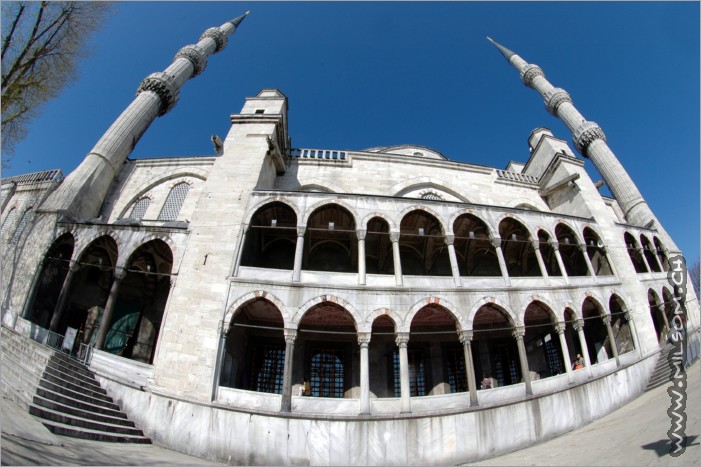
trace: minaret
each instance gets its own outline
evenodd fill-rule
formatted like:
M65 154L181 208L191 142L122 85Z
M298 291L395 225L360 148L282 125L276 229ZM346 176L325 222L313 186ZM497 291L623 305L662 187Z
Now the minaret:
M78 219L98 216L102 202L113 180L138 141L156 117L164 115L172 109L178 100L180 89L187 80L200 74L206 67L208 57L222 50L227 44L229 37L249 13L244 14L220 26L207 29L201 36L197 44L185 46L178 51L171 65L164 71L151 74L140 83L135 98L104 134L80 165L70 174L47 201L43 208L47 210L61 210Z
M653 227L662 230L661 226L627 172L606 143L604 132L595 122L587 121L574 106L568 93L564 89L554 87L549 83L540 67L526 62L518 55L487 37L499 50L511 65L518 70L525 85L539 92L544 98L547 111L564 122L572 133L575 147L585 157L589 158L602 176L623 211L627 221L632 225Z

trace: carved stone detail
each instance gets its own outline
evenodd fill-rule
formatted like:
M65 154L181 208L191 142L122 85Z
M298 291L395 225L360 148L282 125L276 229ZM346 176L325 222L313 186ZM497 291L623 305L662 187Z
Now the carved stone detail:
M532 64L527 66L521 74L521 78L525 85L529 87L533 88L534 79L539 76L544 77L544 73L541 68L536 65Z
M160 99L159 116L164 115L174 107L179 97L179 88L172 77L163 72L157 72L150 75L142 81L137 90L137 96L144 91L150 91L155 93Z
M471 342L473 338L473 331L461 331L459 334L459 338L460 342L464 345Z
M578 332L582 331L584 327L584 321L580 319L578 319L572 322L574 329Z
M566 323L564 322L558 322L554 324L554 328L556 332L558 335L562 335L564 332L566 328Z
M361 348L364 347L368 347L369 344L371 340L371 333L367 332L361 332L357 334L358 342Z
M585 121L574 131L573 140L576 148L583 156L587 157L586 152L591 143L596 140L599 139L605 142L606 138L603 131L595 122Z
M605 325L609 326L611 323L611 316L607 314L607 315L602 316L602 321L603 321Z
M223 49L227 45L228 39L226 34L217 27L207 29L200 38L200 40L207 38L214 40L216 44L216 48L214 53L216 53Z
M206 68L207 62L207 56L204 52L194 45L187 45L179 50L177 54L175 55L174 60L180 58L184 58L190 61L194 69L193 73L193 77L198 75Z
M285 328L283 332L284 332L284 338L286 343L294 344L295 341L297 336L297 330L295 329L289 329Z
M406 347L408 343L410 337L409 333L397 333L395 338L395 342L398 347Z
M557 116L557 110L560 105L565 102L573 103L569 94L564 90L560 88L554 88L545 95L545 106L548 112L554 116Z
M500 248L501 248L501 238L495 236L490 239L491 244L493 245L495 249Z
M525 328L521 327L518 327L512 330L512 336L517 340L522 340L525 335Z

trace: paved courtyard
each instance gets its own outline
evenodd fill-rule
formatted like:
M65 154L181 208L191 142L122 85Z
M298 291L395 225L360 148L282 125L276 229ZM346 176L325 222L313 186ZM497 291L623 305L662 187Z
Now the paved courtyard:
M686 451L679 457L670 457L667 433L671 423L666 411L671 402L664 386L645 393L629 404L586 426L536 446L469 465L485 466L490 465L631 465L642 466L663 465L668 466L699 465L701 461L699 442L701 406L699 384L701 377L700 366L698 361L688 370L687 411L686 433L689 439ZM39 422L11 401L2 398L2 436L0 460L3 465L223 465L182 454L156 445L137 445L96 442L53 435Z

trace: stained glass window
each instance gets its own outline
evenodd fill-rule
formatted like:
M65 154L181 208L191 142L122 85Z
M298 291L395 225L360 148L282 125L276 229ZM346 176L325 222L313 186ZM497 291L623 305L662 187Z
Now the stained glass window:
M16 215L17 211L14 207L8 214L4 221L0 230L0 237L3 237L5 233L9 228L12 224Z
M176 220L190 188L189 183L183 182L174 186L171 190L158 217L158 220L170 221L171 220Z
M16 243L19 239L23 231L31 216L32 212L32 208L30 208L25 211L20 219L19 223L9 243Z
M144 217L145 213L149 206L151 201L147 196L138 200L134 205L129 218L137 220L141 220Z

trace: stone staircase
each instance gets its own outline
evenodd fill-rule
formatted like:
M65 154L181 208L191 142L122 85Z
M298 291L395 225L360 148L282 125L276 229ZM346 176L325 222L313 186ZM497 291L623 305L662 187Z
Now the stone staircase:
M665 344L661 351L654 370L644 391L648 391L663 385L668 384L671 380L671 372L668 361L668 353L673 350L673 345L666 343Z
M101 386L93 374L86 366L64 354L44 346L3 327L1 336L2 372L0 378L3 394L13 399L38 419L44 426L55 434L93 440L113 442L150 443L149 439L127 417Z

